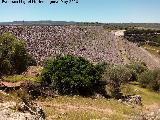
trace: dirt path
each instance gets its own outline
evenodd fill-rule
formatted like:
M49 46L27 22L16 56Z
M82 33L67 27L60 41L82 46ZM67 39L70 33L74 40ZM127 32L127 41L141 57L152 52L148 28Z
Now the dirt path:
M94 107L90 106L78 105L64 104L56 104L58 103L54 104L51 104L42 102L38 102L38 104L40 104L42 106L48 107L52 107L56 109L61 112L65 112L73 110L86 111L94 111L102 113L111 114L114 112L114 111L108 108L103 109L103 108Z
M1 83L0 81L0 87L6 87L10 88L14 87L18 87L23 83L25 82L23 81L16 82L14 83L10 82L6 82L2 81Z

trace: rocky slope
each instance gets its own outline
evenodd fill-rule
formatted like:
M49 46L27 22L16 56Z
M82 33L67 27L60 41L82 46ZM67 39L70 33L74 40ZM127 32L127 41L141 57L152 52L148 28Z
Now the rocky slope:
M93 62L107 61L108 62L116 64L124 64L128 63L132 61L142 61L146 63L150 68L160 67L159 60L159 59L154 57L145 50L144 49L139 47L135 44L129 42L125 40L121 37L116 35L112 32L107 31L103 27L99 26L75 26L71 25L69 26L0 26L0 34L4 33L5 32L10 32L17 36L19 38L24 39L27 43L27 47L29 51L35 58L39 65L41 65L45 59L51 56L54 56L58 54L71 54L80 56L84 57Z

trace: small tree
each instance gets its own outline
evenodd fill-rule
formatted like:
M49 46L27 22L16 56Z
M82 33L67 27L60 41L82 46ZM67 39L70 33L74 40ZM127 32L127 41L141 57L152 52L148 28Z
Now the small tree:
M139 63L135 62L137 63L133 63L125 66L130 69L132 75L131 80L133 81L137 81L138 80L138 76L142 73L148 70L147 65L146 67L145 63Z
M140 75L138 80L141 86L147 88L148 88L155 91L159 91L160 89L160 70L158 69L154 70L149 70L145 72Z
M69 55L64 55L66 56L59 56L54 59L51 59L47 61L42 72L41 78L42 76L42 82L53 87L56 91L57 89L59 93L64 94L78 94L82 95L91 94L95 91L98 84L99 84L99 80L101 76L101 74L100 70L102 70L103 69L99 66L96 67L88 61L81 57L77 57Z
M15 36L9 33L5 33L0 36L0 72L1 76L3 74L7 74L18 73L18 74L22 72L27 68L29 59L28 58L28 54L26 49L26 45L24 41L22 40L17 39Z
M138 80L142 88L143 87L145 88L149 85L150 81L151 81L157 78L156 77L156 76L153 75L153 71L151 70L150 70L143 72L140 76L139 74Z
M107 87L106 89L108 94L112 97L116 98L120 98L122 94L121 93L121 89L120 91L121 84L126 83L128 83L131 77L131 73L129 69L123 66L115 66L111 67L112 68L106 70L103 76L103 80L106 80L107 82Z

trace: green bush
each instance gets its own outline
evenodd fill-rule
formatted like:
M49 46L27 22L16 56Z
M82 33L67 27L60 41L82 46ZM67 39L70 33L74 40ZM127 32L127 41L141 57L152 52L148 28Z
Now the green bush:
M43 84L46 84L51 86L61 94L78 94L82 95L91 94L95 91L97 86L101 84L100 83L101 74L103 70L103 65L99 65L95 66L88 61L81 57L77 57L69 55L64 55L66 56L59 56L54 59L51 59L46 62L43 70L42 71L41 77Z
M94 88L96 91L97 92L101 94L105 97L109 97L108 96L106 92L105 89L106 83L107 85L106 81L105 81L102 79L104 71L105 71L107 67L107 70L111 65L109 63L103 62L101 63L99 63L95 65L95 67L97 71L97 73L99 77L98 76L99 81L97 83Z
M124 96L133 95L135 94L135 89L129 84L124 84L121 86L121 90Z
M147 66L143 63L133 63L125 66L130 69L132 75L131 80L132 81L137 81L138 80L138 76L145 71L149 70L148 69Z
M114 66L109 69L108 69L105 71L102 79L106 81L107 83L106 90L108 94L112 97L116 98L120 98L122 94L121 93L120 88L122 84L124 84L128 83L131 77L131 73L129 69L127 67L123 66L119 66L121 65L117 66Z
M141 86L147 88L148 88L155 91L159 91L160 89L160 70L149 70L145 72L140 75L138 80Z
M147 71L146 71L140 75L139 74L138 81L140 84L142 88L143 86L145 89L150 82L151 81L156 78L153 76L153 71L149 70Z
M139 29L131 28L133 29L129 29L124 32L124 37L128 40L132 42L135 42L139 44L140 46L146 44L146 43L152 46L160 46L160 34L159 36L160 31L159 30L155 30L147 29L148 30L143 29Z
M13 35L9 33L5 33L1 35L0 36L0 75L7 74L9 74L18 73L18 74L22 72L26 69L28 65L28 60L29 62L30 58L28 58L28 54L26 49L26 45L23 40L20 40L18 39Z

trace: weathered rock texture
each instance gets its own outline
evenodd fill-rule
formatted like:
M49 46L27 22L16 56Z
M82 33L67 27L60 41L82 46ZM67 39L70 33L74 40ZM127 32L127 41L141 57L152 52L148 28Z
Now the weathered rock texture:
M129 105L130 104L138 105L142 105L142 99L140 95L130 95L126 96L122 97L124 98L117 100L120 102L125 103Z
M38 114L38 112L42 109L37 106L36 108L34 105L34 108L37 109L33 111L36 112L31 114L31 112L29 110L21 112L15 111L14 112L14 108L18 105L14 102L6 102L4 103L0 103L0 120L43 120L45 119ZM22 109L26 107L28 105L24 104L20 104L22 105L20 106ZM30 107L29 109L31 109Z
M148 54L148 52L141 48L140 48L136 45L125 40L124 41L122 37L117 36L112 32L107 31L103 27L99 26L75 26L71 25L69 26L0 26L0 34L1 34L5 32L10 32L17 36L19 38L20 38L24 39L27 43L27 47L29 51L35 58L39 65L41 65L46 58L60 54L71 54L80 56L84 57L93 62L97 62L104 61L112 63L117 64L127 63L131 61L135 61L139 60L144 62L151 68L160 67L159 60L155 59L152 59L152 55Z

